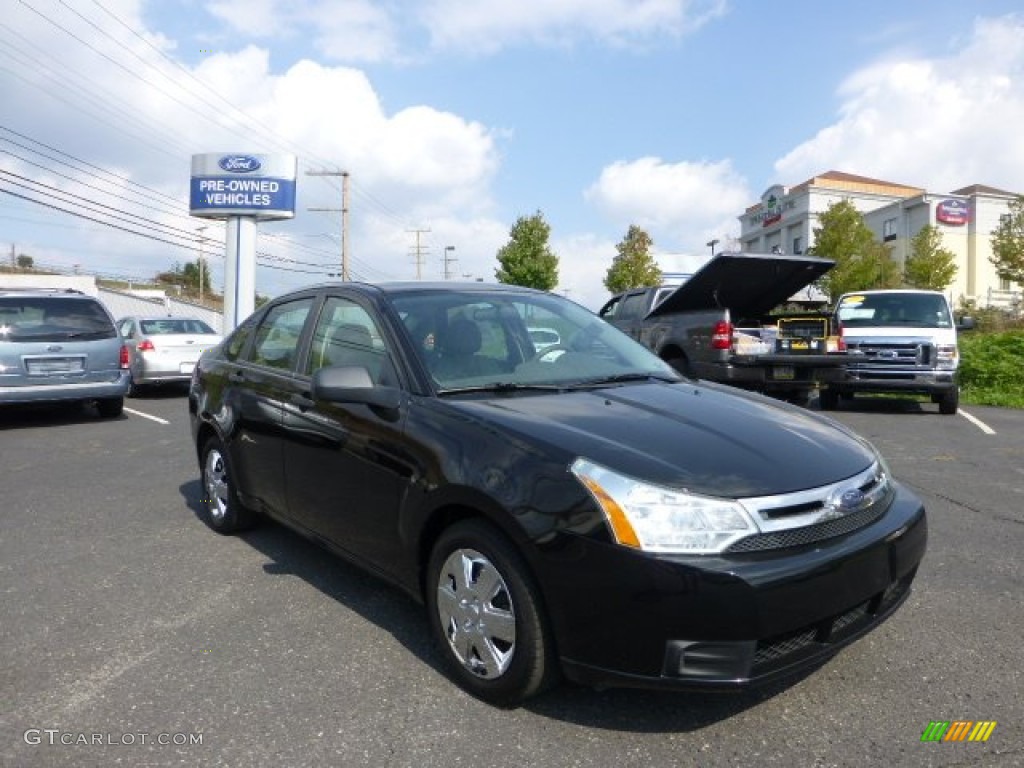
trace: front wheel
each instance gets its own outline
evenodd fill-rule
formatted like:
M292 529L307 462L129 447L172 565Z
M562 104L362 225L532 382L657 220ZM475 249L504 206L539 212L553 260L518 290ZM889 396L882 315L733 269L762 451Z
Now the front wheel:
M938 402L940 414L947 415L952 415L957 414L959 398L959 387L952 387L940 396Z
M433 548L427 570L426 597L432 633L452 677L471 694L487 702L501 706L516 706L547 688L557 677L555 656L539 593L522 558L505 536L487 523L472 520L456 524L443 533Z
M220 534L228 534L251 527L255 521L253 513L242 505L235 490L230 469L230 463L223 445L218 438L212 437L204 444L202 456L202 483L204 494L202 501L206 511L206 521L211 528Z

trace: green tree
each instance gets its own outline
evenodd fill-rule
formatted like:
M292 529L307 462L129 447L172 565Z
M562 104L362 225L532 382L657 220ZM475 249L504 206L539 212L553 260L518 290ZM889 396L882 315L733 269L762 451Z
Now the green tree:
M896 287L902 282L899 267L891 256L891 248L875 240L873 234L864 222L862 216L850 200L832 203L818 218L820 226L814 228L813 255L834 260L837 264L821 279L821 286L833 300L844 292L876 288Z
M911 239L911 249L904 266L904 283L913 288L942 291L951 284L957 271L955 254L948 249L942 247L942 234L935 225L926 225Z
M183 284L190 290L198 293L200 285L200 274L203 291L209 293L211 289L209 264L206 259L198 260L195 262L187 262L182 269Z
M550 249L548 242L551 227L545 222L541 211L533 215L520 217L510 230L510 241L496 252L500 268L494 271L499 282L535 288L548 291L554 288L558 281L558 258Z
M630 225L627 233L623 240L615 246L618 252L604 277L604 284L611 293L616 294L633 288L660 285L662 278L662 273L650 253L653 242L649 234L636 225Z
M31 256L24 254L17 255L16 263L19 268L28 270L34 268L34 260Z
M1009 215L1002 219L990 239L992 251L990 262L995 266L997 274L1002 279L1011 281L1024 286L1024 196L1017 196L1009 205Z

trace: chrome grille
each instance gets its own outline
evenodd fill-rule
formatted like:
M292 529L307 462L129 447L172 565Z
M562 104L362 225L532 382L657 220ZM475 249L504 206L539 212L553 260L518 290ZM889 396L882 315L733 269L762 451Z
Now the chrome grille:
M844 535L866 526L878 519L885 511L888 505L876 504L859 512L847 516L808 526L771 533L759 534L738 541L725 550L728 553L740 553L779 549L801 546Z

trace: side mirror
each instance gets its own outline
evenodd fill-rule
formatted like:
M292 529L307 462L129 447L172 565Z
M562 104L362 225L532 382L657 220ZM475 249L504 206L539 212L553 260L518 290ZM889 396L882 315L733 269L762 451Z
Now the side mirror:
M964 331L971 330L975 328L975 322L973 318L969 316L965 316L960 319L957 325L957 331Z
M363 404L381 409L390 415L397 414L401 401L401 391L396 387L376 385L365 367L359 366L329 366L318 369L313 375L311 385L311 395L314 400L338 403Z

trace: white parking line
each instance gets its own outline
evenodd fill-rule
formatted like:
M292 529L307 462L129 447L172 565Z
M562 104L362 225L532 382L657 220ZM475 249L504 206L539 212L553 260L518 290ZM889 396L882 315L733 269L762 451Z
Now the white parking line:
M138 416L149 419L164 425L168 425L170 422L164 419L139 411L125 407L124 411L132 414Z
M958 409L958 413L979 428L983 432L986 434L992 435L996 434L995 430L977 418L962 409Z

